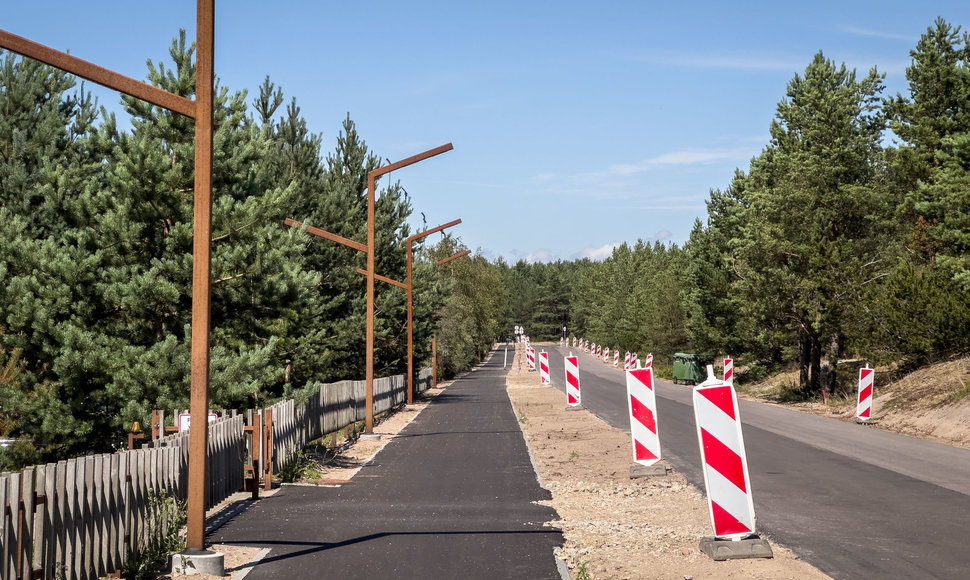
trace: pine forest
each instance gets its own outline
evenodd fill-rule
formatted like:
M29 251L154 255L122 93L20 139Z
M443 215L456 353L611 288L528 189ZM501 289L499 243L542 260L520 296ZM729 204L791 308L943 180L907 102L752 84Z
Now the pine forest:
M970 35L940 18L910 51L907 94L886 95L879 70L856 71L819 53L783 88L762 152L709 193L706 213L682 245L638 240L618 245L607 259L511 264L477 255L438 266L436 261L465 249L460 238L433 234L415 246L415 366L431 365L431 334L437 334L439 374L449 378L472 367L520 324L535 342L579 335L604 346L654 354L659 373L669 369L675 351L732 355L745 370L738 380L754 380L786 368L797 368L803 396L837 388L833 365L838 359L861 358L904 372L970 351ZM77 78L5 51L0 56L0 433L23 442L0 452L0 470L118 448L133 420L145 423L152 409L188 406L192 251L193 121L134 98L121 97L130 129L95 101ZM323 136L311 132L297 103L267 77L256 96L217 87L213 181L211 407L222 409L261 406L324 382L364 377L364 254L283 225L287 216L356 241L366 238L366 172L382 165L381 153L370 150L347 113L334 151L322 151ZM377 271L395 280L406 278L405 239L415 233L407 222L416 208L398 183L382 180L377 203ZM399 287L377 285L375 374L382 377L406 372L405 294ZM194 47L182 32L172 43L164 61L149 61L146 82L191 99L194 89Z

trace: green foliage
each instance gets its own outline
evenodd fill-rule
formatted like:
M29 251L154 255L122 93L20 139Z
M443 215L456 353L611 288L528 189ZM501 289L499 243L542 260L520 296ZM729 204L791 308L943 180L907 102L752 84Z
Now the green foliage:
M75 78L30 60L0 53L0 244L0 353L16 353L0 387L4 428L11 436L33 441L32 457L54 460L90 451L109 451L118 445L132 420L146 422L151 409L188 406L194 190L194 121L131 97L121 97L133 128L125 133L82 89L74 92ZM282 225L289 216L358 240L366 239L366 172L382 163L364 144L348 115L335 152L321 160L320 136L311 134L294 99L284 108L283 92L267 78L248 112L245 94L218 87L215 93L212 212L210 402L214 408L261 406L312 383L364 377L364 279L355 270L365 265L361 253ZM406 277L403 241L411 206L399 185L389 183L378 196L376 256L378 273L400 281ZM405 300L400 288L377 286L377 375L402 373L406 367ZM195 87L194 49L182 32L169 48L167 64L148 61L147 82L190 99ZM426 316L415 335L419 344L430 343L433 322ZM432 278L426 265L417 272L424 289ZM426 311L444 300L421 304Z
M441 371L440 375L447 378L469 369L486 356L494 339L499 335L501 318L509 299L509 294L496 267L480 256L470 256L450 261L437 267L437 283L445 292L446 297L438 313L438 366ZM447 235L435 247L429 248L428 259L433 262L449 257L465 249L457 239Z
M154 580L158 575L171 553L178 559L178 553L185 550L186 541L182 531L187 521L186 505L184 501L177 500L166 491L149 490L147 509L147 536L142 547L129 553L122 571L123 577L135 580Z
M870 314L866 350L876 362L897 362L902 369L912 369L966 350L970 345L970 307L953 281L937 271L902 260L889 274L883 283L869 295L866 304Z

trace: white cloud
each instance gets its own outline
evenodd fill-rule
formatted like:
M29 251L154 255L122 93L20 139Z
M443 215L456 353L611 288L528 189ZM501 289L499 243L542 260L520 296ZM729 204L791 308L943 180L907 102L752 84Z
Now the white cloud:
M840 27L841 31L854 35L872 37L894 40L900 40L910 42L916 42L919 38L914 36L905 34L888 32L845 25Z
M574 259L579 259L588 258L594 261L602 261L611 256L614 249L620 245L619 243L609 243L597 248L588 247L573 256Z
M580 175L580 179L592 181L599 181L607 177L628 176L637 174L661 167L705 165L715 163L729 161L741 162L750 160L752 156L756 155L757 151L750 147L727 149L690 149L665 153L631 164L619 164L608 167L605 171L593 172Z

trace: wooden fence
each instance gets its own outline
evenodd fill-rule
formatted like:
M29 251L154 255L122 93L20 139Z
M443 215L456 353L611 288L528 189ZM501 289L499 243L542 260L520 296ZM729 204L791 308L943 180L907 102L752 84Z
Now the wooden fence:
M64 579L69 580L97 579L122 568L131 552L143 549L153 530L158 530L152 498L164 494L183 502L188 493L188 431L166 435L164 427L159 438L146 444L144 449L109 454L93 455L23 469L20 473L0 473L0 580ZM364 381L346 381L321 385L304 405L297 407L291 398L272 406L272 437L246 437L246 420L253 412L222 417L209 423L207 508L214 506L243 488L246 464L253 456L272 457L272 470L280 471L307 443L364 419ZM374 380L374 414L391 409L405 400L406 386L403 375ZM416 393L431 388L431 369L423 369L415 386ZM254 450L250 446L267 444L272 448ZM266 417L260 409L256 417Z

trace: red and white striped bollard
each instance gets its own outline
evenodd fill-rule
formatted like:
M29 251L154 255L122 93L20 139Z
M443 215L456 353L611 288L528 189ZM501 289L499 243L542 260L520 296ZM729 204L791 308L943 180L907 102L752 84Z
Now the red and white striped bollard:
M734 362L732 358L725 358L723 363L724 367L724 382L732 386L733 386Z
M542 350L539 354L539 368L540 384L545 385L551 384L549 373L548 353Z
M630 419L634 462L641 465L648 466L655 464L661 459L660 443L658 434L655 395L652 368L626 370L626 381Z
M565 357L564 356L567 401L567 405L574 408L581 405L581 391L579 375L579 357L570 355Z
M711 521L714 531L715 538L738 540L755 535L755 518L736 394L732 386L716 379L710 370L708 380L695 387L693 395L694 409Z
M870 369L867 364L866 367L859 369L858 392L856 420L860 422L865 422L871 420L871 412L873 391L874 373L874 369Z

